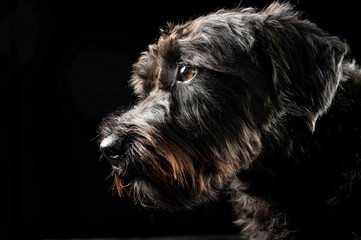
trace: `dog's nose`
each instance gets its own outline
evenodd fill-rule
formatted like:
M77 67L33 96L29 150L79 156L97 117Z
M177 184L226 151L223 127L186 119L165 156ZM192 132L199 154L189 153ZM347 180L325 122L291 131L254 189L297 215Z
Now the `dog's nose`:
M115 166L119 165L120 159L120 154L118 153L117 152L115 148L111 147L107 147L102 149L101 148L102 154L113 166Z
M100 150L102 154L102 156L106 158L113 166L118 166L121 160L121 153L122 139L116 139L112 136L108 136L110 137L105 138L100 145Z

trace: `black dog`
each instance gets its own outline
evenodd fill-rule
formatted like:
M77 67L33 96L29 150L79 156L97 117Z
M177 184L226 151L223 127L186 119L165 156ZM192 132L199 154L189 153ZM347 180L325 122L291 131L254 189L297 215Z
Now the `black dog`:
M348 45L301 17L289 4L276 3L261 11L252 8L223 10L177 26L169 25L161 34L159 41L142 54L134 68L130 83L139 98L139 103L127 111L118 111L105 118L100 127L102 156L111 162L119 195L126 193L134 198L137 203L147 207L172 209L181 207L190 208L215 198L220 191L229 191L238 217L236 221L246 239L361 239L361 71L354 63L344 60L348 51Z

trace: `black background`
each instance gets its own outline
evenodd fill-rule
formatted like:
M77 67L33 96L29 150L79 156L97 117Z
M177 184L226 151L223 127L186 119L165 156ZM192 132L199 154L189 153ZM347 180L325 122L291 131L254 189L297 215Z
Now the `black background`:
M165 26L167 21L179 23L217 9L236 7L239 1L148 1L144 2L130 1L0 0L0 69L1 135L0 195L1 199L0 216L2 222L0 234L0 239L17 238L119 237L136 236L210 234L232 234L237 232L232 223L233 218L229 204L224 200L194 210L174 213L150 212L133 205L132 201L126 198L119 199L111 190L113 179L107 179L111 170L107 161L99 161L98 145L96 140L97 126L103 116L117 108L131 104L133 98L127 85L132 65L142 51L147 50L147 45L156 41L160 27ZM360 38L360 21L359 6L356 1L307 1L298 0L297 8L305 12L304 16L316 23L322 28L346 40L349 44L355 57L361 57ZM259 1L243 0L241 5L262 7L271 1Z

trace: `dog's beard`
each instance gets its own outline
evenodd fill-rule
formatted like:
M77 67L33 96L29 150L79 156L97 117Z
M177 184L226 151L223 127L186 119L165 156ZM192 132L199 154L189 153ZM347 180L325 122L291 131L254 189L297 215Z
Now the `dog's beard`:
M192 147L190 143L170 132L166 131L157 132L156 129L144 126L140 127L133 127L127 130L127 136L123 136L123 153L119 153L120 158L117 164L112 163L112 175L114 175L114 182L113 189L118 192L119 197L126 195L133 199L143 207L154 208L172 209L177 208L190 208L197 204L207 201L216 197L219 189L221 189L226 181L223 176L216 176L222 174L216 165L223 161L215 161L209 156L204 156L199 150L199 148ZM206 152L211 150L202 149Z

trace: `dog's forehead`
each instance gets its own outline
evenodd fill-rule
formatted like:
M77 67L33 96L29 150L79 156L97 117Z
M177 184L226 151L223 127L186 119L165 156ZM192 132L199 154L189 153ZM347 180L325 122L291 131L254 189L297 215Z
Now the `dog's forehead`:
M143 57L157 65L165 63L184 62L201 67L207 67L202 65L202 62L197 61L197 56L210 62L217 54L222 55L227 52L228 57L233 50L248 52L252 48L254 41L254 37L250 25L250 19L255 17L250 17L250 13L246 11L240 11L236 10L223 10L200 17L182 24L177 25L169 24L166 30L161 30L161 35L157 43L149 45L147 52L143 53Z
M240 57L235 55L243 52L248 53L250 52L254 43L254 36L250 21L252 18L249 13L236 10L223 10L204 16L200 17L194 20L181 25L171 26L167 35L163 35L160 39L161 44L168 39L173 39L175 45L180 57L181 61L193 66L197 67L221 70L220 63L226 63L228 58L231 62L233 57Z
M250 15L258 15L256 14L251 14L246 11L242 11L235 9L229 10L221 10L207 15L201 16L195 19L179 25L169 24L166 31L162 31L163 35L184 40L191 40L200 37L205 34L207 35L210 34L215 37L223 32L223 31L232 30L233 25L237 25L238 31L241 28L247 32L248 27L247 25L250 19Z
M179 25L174 25L170 24L167 29L162 31L161 35L157 43L149 45L148 51L144 52L138 60L133 66L133 75L131 83L136 93L142 94L154 89L155 85L163 84L170 77L169 70L173 70L179 65L186 65L198 68L209 69L222 72L231 71L235 61L239 61L242 57L240 56L243 52L245 55L250 54L254 41L254 37L249 24L250 14L244 11L232 10L222 10Z

